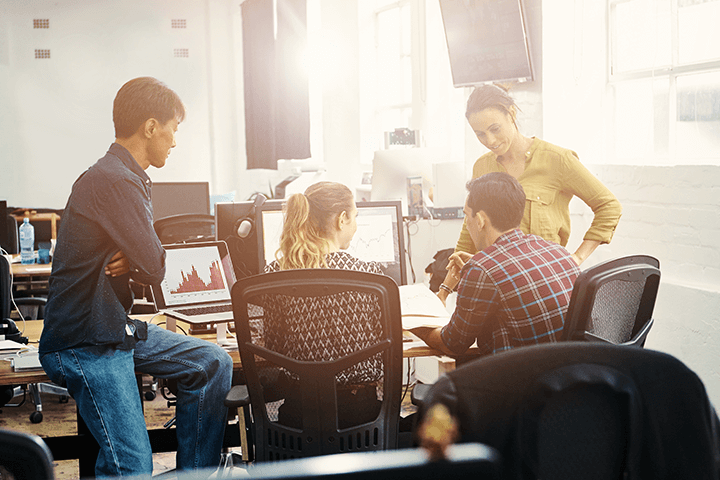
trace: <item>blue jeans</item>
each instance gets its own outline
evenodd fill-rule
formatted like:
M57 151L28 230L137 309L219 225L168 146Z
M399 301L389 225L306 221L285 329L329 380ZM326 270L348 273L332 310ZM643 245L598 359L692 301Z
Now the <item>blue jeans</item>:
M232 359L221 347L203 340L170 332L151 323L147 340L138 342L134 350L125 351L106 346L93 346L68 349L43 355L41 362L45 371L52 381L66 387L76 402L79 413L101 447L95 469L98 476L151 475L153 466L152 454L135 375L139 372L166 379L176 379L178 386L176 411L178 448L176 460L177 468L181 470L218 467L227 415L224 399L231 386L232 376Z

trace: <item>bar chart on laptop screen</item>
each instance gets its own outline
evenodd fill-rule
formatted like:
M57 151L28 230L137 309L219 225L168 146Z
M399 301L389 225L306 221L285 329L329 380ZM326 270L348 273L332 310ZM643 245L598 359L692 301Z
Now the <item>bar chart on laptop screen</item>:
M180 302L194 301L203 302L229 299L228 285L216 247L199 248L168 250L166 261L166 274L162 286L170 305Z

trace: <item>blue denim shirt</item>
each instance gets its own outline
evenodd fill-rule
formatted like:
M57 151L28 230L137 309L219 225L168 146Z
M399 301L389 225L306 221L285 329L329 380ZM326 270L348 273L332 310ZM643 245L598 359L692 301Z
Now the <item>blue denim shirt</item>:
M152 181L127 150L114 142L106 154L76 180L64 211L54 256L43 330L39 346L40 354L76 347L92 345L115 345L124 349L132 348L136 340L147 338L147 325L127 317L134 298L129 286L129 277L143 284L157 284L163 280L165 272L165 252L153 228L151 198ZM122 251L129 262L131 271L128 275L113 278L104 274L105 267L117 251Z

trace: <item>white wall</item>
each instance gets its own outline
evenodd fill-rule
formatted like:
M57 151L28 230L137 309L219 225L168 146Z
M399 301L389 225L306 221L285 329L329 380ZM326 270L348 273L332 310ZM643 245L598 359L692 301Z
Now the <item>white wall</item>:
M612 140L612 92L607 85L606 3L593 0L556 0L543 2L543 66L543 123L545 139L577 151L581 159L616 195L623 205L623 215L612 242L599 248L589 261L588 266L603 260L629 254L646 253L660 259L662 278L654 315L655 323L645 346L675 355L697 373L704 382L714 404L720 407L720 222L720 202L717 187L720 183L720 166L621 166L613 156ZM570 245L579 243L592 218L591 212L582 202L572 201L573 227Z
M72 2L0 0L0 106L3 112L0 118L0 196L7 198L9 205L62 208L75 178L105 153L114 138L112 119L112 102L117 91L125 81L138 76L155 76L176 90L186 104L187 115L178 132L178 145L173 151L165 169L147 171L155 181L188 180L210 181L217 192L231 189L239 152L244 152L243 137L237 134L243 126L236 105L242 106L242 90L238 78L235 46L239 30L239 3L220 0L194 1L190 0L147 2L140 0L117 2L78 0ZM34 18L50 19L50 29L33 29ZM51 59L34 59L34 49L51 49ZM171 19L187 19L187 29L171 29ZM175 48L188 48L189 58L174 58Z

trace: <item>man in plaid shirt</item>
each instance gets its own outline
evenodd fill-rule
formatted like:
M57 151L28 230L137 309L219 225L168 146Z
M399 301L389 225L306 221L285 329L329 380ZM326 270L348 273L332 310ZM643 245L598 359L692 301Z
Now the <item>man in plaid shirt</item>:
M546 241L538 236L524 234L518 228L523 217L526 199L522 186L510 174L494 172L469 181L467 187L469 192L464 209L467 227L479 252L473 256L463 252L453 254L448 268L461 277L455 311L447 326L437 328L422 336L428 345L451 355L463 354L476 340L482 356L521 346L558 341L561 337L565 317L573 286L580 270L568 251L560 245Z

